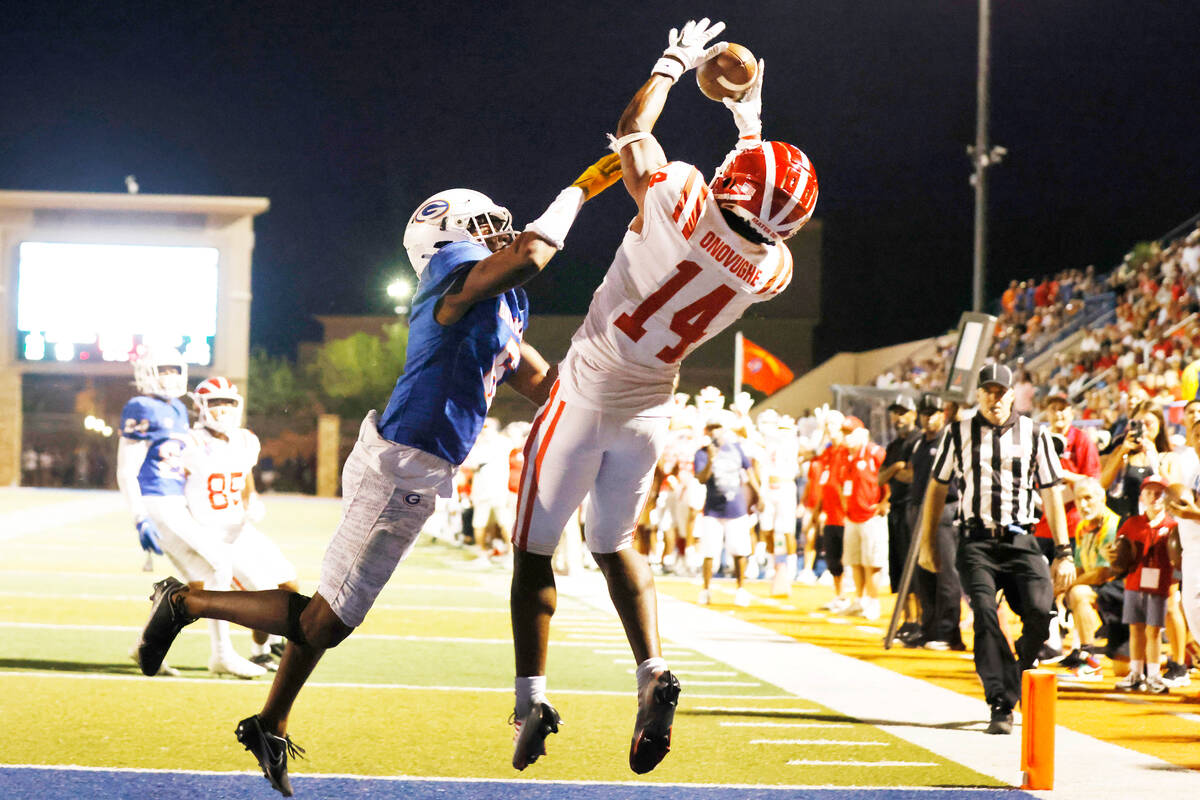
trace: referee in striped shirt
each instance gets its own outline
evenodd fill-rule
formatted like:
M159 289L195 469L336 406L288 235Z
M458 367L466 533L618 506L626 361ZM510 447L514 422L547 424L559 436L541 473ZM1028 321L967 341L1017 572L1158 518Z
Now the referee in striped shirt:
M987 733L1011 734L1013 708L1020 702L1021 672L1034 667L1036 656L1048 636L1056 585L1064 589L1075 579L1075 569L1063 505L1061 466L1047 430L1038 430L1031 419L1013 411L1013 372L1004 365L987 365L978 374L977 413L947 425L935 457L932 479L927 487L921 525L920 565L935 573L938 568L932 534L943 509L949 482L956 479L961 490L957 524L961 538L956 565L974 614L974 661L992 712ZM1000 589L1023 625L1015 659L997 619L997 593ZM1048 564L1032 533L1038 517L1034 492L1040 495L1055 544L1053 566Z

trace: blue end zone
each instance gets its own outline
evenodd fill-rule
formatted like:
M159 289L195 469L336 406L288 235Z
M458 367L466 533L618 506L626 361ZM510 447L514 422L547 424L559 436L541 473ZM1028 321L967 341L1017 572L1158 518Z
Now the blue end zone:
M1034 800L1030 794L1014 789L945 788L941 789L884 789L876 788L808 789L756 787L712 787L641 784L584 784L531 781L471 781L297 776L292 777L293 789L301 800L360 798L375 800L445 800L459 798L495 800L560 800L569 793L571 800L745 800L749 797L770 799L801 796L821 800L937 800L941 798L988 800ZM0 767L0 799L9 800L140 800L155 798L223 800L270 800L279 796L260 775L218 774Z

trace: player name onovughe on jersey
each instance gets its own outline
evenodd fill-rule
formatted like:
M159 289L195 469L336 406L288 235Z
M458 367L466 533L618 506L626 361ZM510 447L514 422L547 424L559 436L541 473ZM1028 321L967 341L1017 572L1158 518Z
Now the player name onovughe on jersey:
M643 204L642 232L627 231L601 286L597 289L584 322L573 337L571 347L562 364L560 377L565 400L585 407L619 413L669 415L674 379L683 358L739 318L750 305L773 298L790 284L792 260L786 245L759 245L740 237L727 223L698 169L683 162L671 162L652 176Z
M246 510L243 495L250 474L258 459L260 443L255 433L243 428L232 431L227 440L216 436L205 428L194 428L183 454L183 463L187 473L184 492L189 510L202 526L230 531L239 530L245 522Z

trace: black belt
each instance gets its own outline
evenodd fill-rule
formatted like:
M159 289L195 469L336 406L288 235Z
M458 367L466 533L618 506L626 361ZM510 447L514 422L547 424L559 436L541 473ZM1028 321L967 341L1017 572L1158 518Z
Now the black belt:
M1000 525L989 525L976 522L966 524L963 529L963 537L972 540L989 540L1012 541L1017 535L1026 535L1032 533L1033 526L1018 525L1012 524L1004 526Z

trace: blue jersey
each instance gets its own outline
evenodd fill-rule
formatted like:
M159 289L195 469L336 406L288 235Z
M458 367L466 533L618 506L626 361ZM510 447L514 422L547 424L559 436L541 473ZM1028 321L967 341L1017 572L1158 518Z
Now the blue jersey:
M125 406L121 414L120 434L127 439L149 442L149 449L138 474L139 489L142 496L172 496L184 494L185 477L181 457L189 430L188 412L181 400L174 398L168 400L152 396L145 395L132 398Z
M526 294L518 287L475 304L459 321L444 327L433 318L436 304L464 272L491 253L486 247L472 242L456 242L442 247L431 259L417 289L410 318L405 371L398 380L377 426L383 438L420 449L458 465L464 460L480 432L497 387L519 363L522 338L529 314Z
M752 464L737 442L720 445L715 452L712 471L706 483L706 498L703 513L708 516L724 519L740 518L748 513L747 497L744 488L745 482L743 474ZM694 456L694 472L698 474L708 465L708 451L702 448Z

